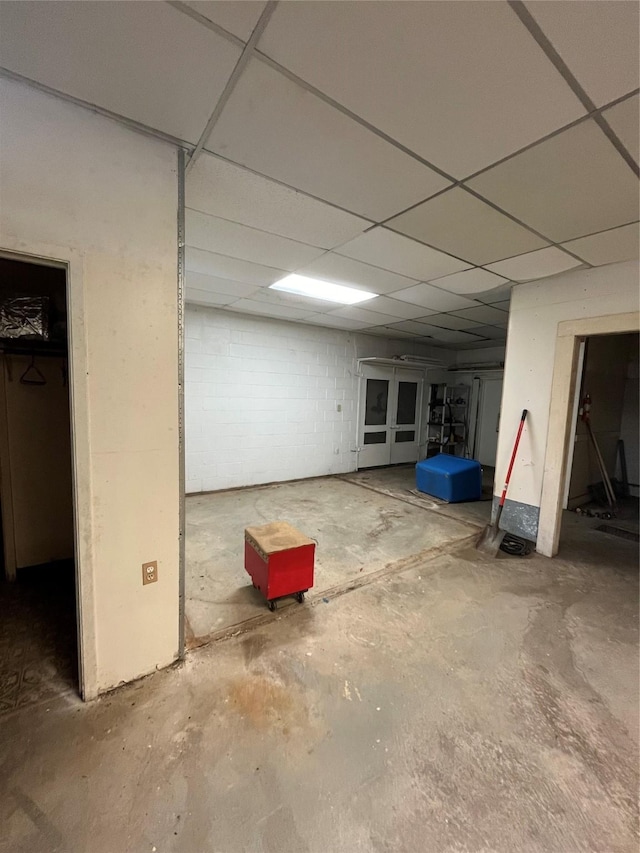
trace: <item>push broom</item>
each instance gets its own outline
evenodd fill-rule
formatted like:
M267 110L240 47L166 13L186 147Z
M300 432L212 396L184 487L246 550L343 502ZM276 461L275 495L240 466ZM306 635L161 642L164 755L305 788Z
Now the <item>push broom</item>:
M499 525L514 464L520 440L528 411L525 408L522 413L507 473L503 490L500 499L495 519L492 524L486 526L477 543L477 549L482 551L492 556L496 556L506 532L500 529Z

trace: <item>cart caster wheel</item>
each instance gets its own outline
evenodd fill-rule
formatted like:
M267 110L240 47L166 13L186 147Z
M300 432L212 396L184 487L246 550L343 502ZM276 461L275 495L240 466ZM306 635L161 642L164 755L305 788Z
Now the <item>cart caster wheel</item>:
M267 602L268 607L271 612L275 611L277 607L277 605L276 601L272 600Z
M304 602L305 598L305 594L304 592L300 592L295 595L297 601L301 604Z

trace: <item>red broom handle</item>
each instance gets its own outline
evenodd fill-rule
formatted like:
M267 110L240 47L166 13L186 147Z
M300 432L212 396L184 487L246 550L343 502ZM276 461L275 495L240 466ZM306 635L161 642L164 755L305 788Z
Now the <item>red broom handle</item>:
M524 409L522 413L520 422L510 461L505 480L504 486L499 503L499 507L502 507L504 504L510 479L516 456L520 440L528 410Z

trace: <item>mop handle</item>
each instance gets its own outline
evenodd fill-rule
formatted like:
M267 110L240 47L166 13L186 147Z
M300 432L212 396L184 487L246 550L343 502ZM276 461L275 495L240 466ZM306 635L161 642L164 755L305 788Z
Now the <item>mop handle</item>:
M504 486L499 503L499 507L502 507L504 504L511 475L515 460L520 439L524 425L528 410L524 409L522 413L520 423L507 472Z

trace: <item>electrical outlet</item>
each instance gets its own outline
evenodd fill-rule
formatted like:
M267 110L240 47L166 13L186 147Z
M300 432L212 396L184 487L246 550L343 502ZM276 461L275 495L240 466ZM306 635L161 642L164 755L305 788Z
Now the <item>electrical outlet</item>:
M158 578L158 568L157 561L153 561L142 564L142 581L143 585L157 582Z

